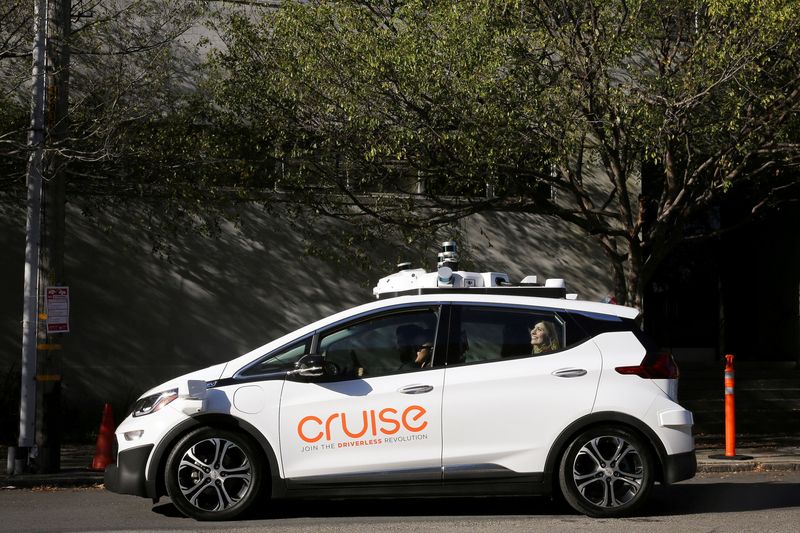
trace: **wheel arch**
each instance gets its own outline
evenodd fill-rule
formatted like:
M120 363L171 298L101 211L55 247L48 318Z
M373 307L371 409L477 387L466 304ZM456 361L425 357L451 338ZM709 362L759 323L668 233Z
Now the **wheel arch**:
M545 465L545 482L549 484L553 490L557 491L559 463L569 444L578 434L593 427L611 424L627 428L642 437L649 446L657 463L655 470L655 481L662 482L664 478L664 471L667 455L665 447L655 432L648 426L640 420L630 415L611 411L605 411L589 414L575 421L564 429L555 440L548 454Z
M263 453L269 467L270 490L273 496L280 495L282 487L277 457L273 448L266 438L252 425L245 421L230 415L213 413L206 413L197 415L180 423L170 430L161 440L152 453L148 469L146 484L147 495L155 500L166 494L165 473L166 462L170 452L179 440L193 430L204 427L214 427L238 431L246 435L256 442Z

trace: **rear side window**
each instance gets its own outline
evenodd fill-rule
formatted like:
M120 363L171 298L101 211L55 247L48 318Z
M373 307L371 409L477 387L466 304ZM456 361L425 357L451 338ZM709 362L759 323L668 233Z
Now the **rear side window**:
M603 333L622 331L631 332L640 342L647 352L657 352L661 349L658 344L642 330L634 320L610 315L603 315L592 313L585 313L572 311L570 314L571 319L586 332L587 336L594 337Z
M632 332L648 351L657 349L658 348L654 341L643 332L634 320L611 315L604 315L593 313L570 311L570 317L579 327L583 329L587 336L594 337L600 334L609 332L624 331Z
M563 350L584 341L588 337L583 329L576 325L567 314L551 310L524 309L500 307L466 306L454 306L451 333L448 354L448 364L470 363L499 360L509 358L545 355Z

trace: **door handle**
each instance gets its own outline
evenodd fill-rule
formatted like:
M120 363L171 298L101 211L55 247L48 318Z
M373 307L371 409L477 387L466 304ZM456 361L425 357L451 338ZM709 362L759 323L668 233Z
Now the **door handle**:
M397 391L404 394L419 394L426 393L431 391L435 388L430 385L410 385L402 387Z
M573 377L580 377L586 375L588 372L584 369L572 368L570 369L563 369L552 372L552 376L570 378Z

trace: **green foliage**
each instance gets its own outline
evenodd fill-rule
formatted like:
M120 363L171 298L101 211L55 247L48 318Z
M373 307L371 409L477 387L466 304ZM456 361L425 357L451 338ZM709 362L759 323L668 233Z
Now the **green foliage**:
M24 149L24 142L30 122L30 93L24 95L20 89L30 82L31 70L32 14L32 4L4 1L0 10L0 192L6 191L24 182L24 174L20 171L28 153Z
M259 201L315 224L317 213L354 221L353 233L341 236L343 251L359 242L372 244L393 230L398 240L417 246L452 233L461 217L487 210L546 214L577 224L600 242L615 270L618 299L638 305L643 287L665 255L685 238L681 228L731 192L745 191L755 211L779 198L796 198L800 94L798 55L800 4L792 0L608 0L482 0L442 2L415 0L283 2L279 9L189 0L144 0L122 4L100 0L89 18L76 17L71 39L69 137L57 149L72 192L97 200L83 204L87 211L124 208L126 200L145 198L154 208L141 220L159 247L176 231L214 231L220 217L229 217L238 201ZM23 190L30 61L0 51L0 144L3 186ZM0 24L0 40L18 48L8 24ZM198 37L200 20L212 30Z
M218 104L230 110L233 115L249 117L261 127L275 132L276 155L286 163L287 187L328 186L341 190L413 193L419 180L431 194L483 195L487 180L512 185L518 176L516 169L531 170L541 165L542 157L521 148L518 135L541 135L527 124L537 102L532 99L526 109L512 105L518 89L505 69L504 45L514 38L502 20L494 20L488 3L437 4L427 9L419 2L406 2L366 9L360 2L322 3L315 5L292 4L252 25L241 17L233 17L223 29L227 47L213 58L221 80L217 88ZM517 180L516 185L524 188L529 180Z
M210 67L216 106L262 139L269 139L281 166L280 185L296 200L326 214L426 231L481 210L525 211L562 217L597 236L616 268L619 296L637 305L643 286L662 258L683 239L681 227L721 198L725 191L761 183L757 190L769 196L798 162L798 3L778 0L701 2L696 0L638 1L519 0L459 2L322 0L286 4L258 19L238 14L219 20L217 28L226 46L211 56Z
M89 3L73 0L66 47L69 51L68 79L60 89L69 92L69 107L65 119L67 133L64 139L46 138L46 158L57 163L46 166L47 180L57 171L66 178L68 201L81 207L90 216L124 210L141 214L135 221L142 233L151 236L155 250L163 251L177 231L214 232L220 214L231 201L219 194L220 182L214 166L225 166L215 161L208 170L198 153L213 159L223 144L214 139L228 133L203 127L209 121L203 93L198 87L202 76L199 68L202 40L199 35L208 4L201 0L138 0L132 3L101 0ZM3 55L4 49L0 47L0 186L21 204L25 194L26 165L29 152L26 143L30 118L32 4L18 4L18 12L0 10L0 43L15 42L14 53ZM17 12L26 24L11 26L9 16ZM51 82L47 98L54 96L57 86ZM55 125L49 120L50 131Z

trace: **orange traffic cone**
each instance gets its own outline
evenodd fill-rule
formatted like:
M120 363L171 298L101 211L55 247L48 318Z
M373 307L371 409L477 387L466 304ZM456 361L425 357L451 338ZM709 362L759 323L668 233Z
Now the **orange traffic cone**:
M105 470L106 466L113 462L112 451L114 436L114 425L111 405L107 403L104 406L102 419L96 443L96 450L90 470Z

